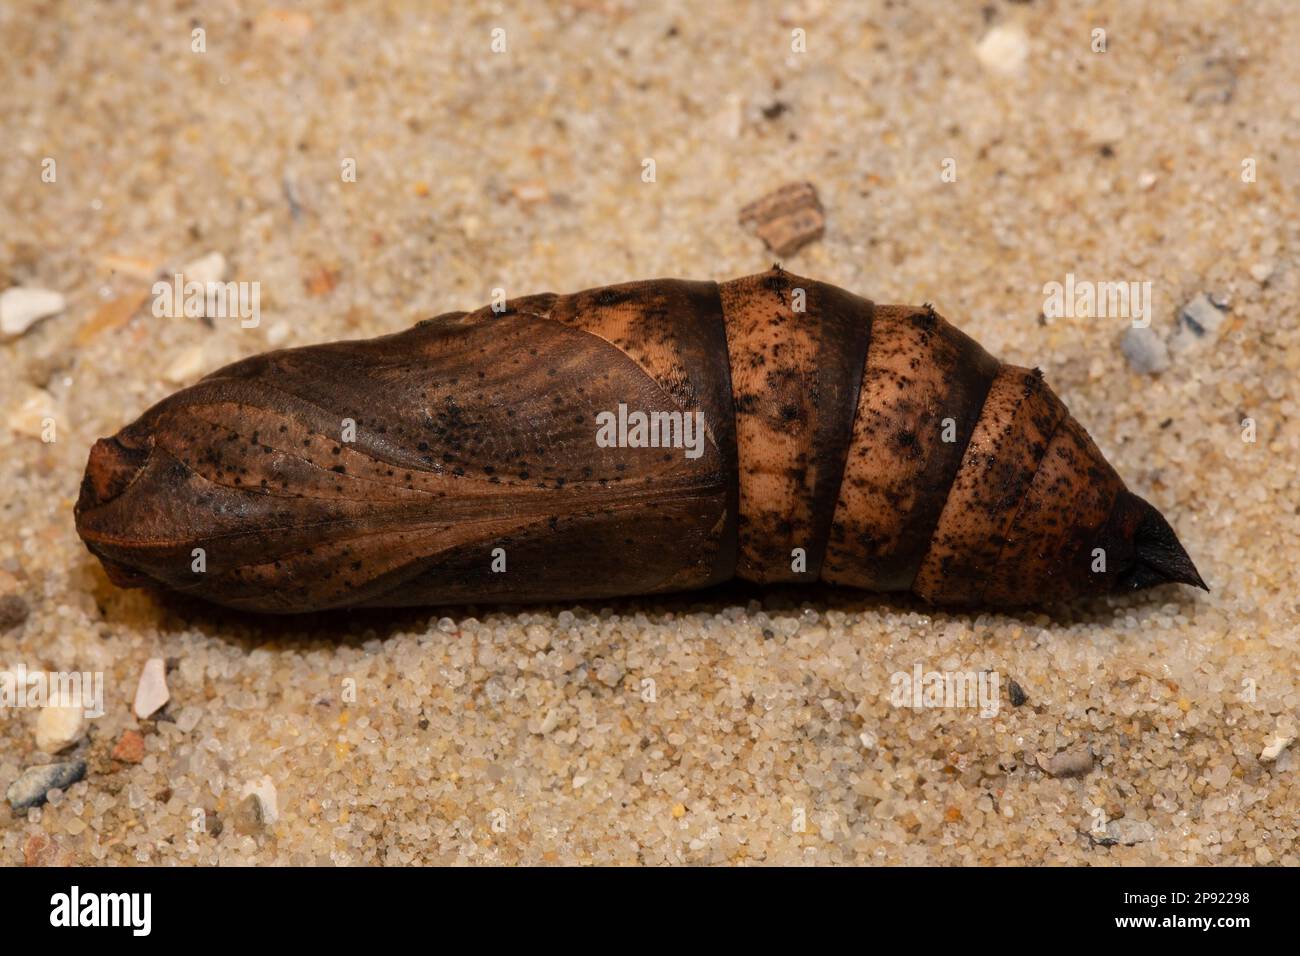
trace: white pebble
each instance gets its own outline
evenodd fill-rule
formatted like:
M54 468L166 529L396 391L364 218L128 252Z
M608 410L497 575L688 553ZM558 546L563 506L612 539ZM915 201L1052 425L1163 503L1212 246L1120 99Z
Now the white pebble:
M290 332L290 327L285 321L277 321L268 328L266 336L269 345L277 347L284 343L288 339Z
M63 311L66 304L64 296L58 292L35 288L11 287L0 294L0 330L4 337L15 337L24 333L37 321Z
M263 820L267 825L275 823L278 818L278 795L275 785L269 776L265 775L260 779L246 783L241 794L241 800L251 795L255 796L261 806Z
M984 66L994 72L1005 75L1009 75L1018 71L1028 56L1028 38L1022 28L1017 25L1008 24L995 27L984 36L976 47L976 55Z
M227 273L227 262L224 256L219 252L213 251L184 265L180 271L185 282L197 282L202 283L222 281Z
M181 351L164 372L164 378L169 382L175 384L184 384L195 378L203 367L204 350L201 346L195 345Z
M57 400L47 392L33 386L24 385L21 390L21 399L6 412L6 424L15 432L32 438L41 439L46 431L46 420L51 418L57 426L59 419Z
M1274 264L1267 262L1261 262L1251 266L1249 271L1251 275L1257 282L1262 283L1266 282L1272 275L1275 268Z
M166 681L165 662L162 658L151 658L144 663L134 700L133 710L139 719L148 718L166 704L170 698Z
M46 753L56 753L71 746L81 739L88 727L83 708L78 706L66 706L61 703L53 703L41 709L36 722L35 735L37 748Z
M188 733L195 729L200 721L202 716L202 712L201 708L192 705L183 708L177 717L177 728L184 733Z
M1295 736L1280 732L1275 734L1268 744L1263 749L1259 758L1261 762L1271 762L1276 761L1286 748L1295 740Z
M1128 846L1136 845L1140 843L1148 842L1155 838L1156 832L1154 826L1149 822L1122 818L1108 823L1106 829L1106 842Z

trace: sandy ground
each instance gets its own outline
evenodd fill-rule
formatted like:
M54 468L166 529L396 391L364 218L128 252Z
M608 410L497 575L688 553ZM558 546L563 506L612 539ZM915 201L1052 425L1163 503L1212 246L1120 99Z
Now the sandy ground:
M1300 302L1300 8L1286 0L1228 3L972 4L650 4L595 0L542 6L327 3L277 17L256 4L0 4L0 286L48 289L67 297L63 311L0 343L1 666L104 674L104 713L60 755L37 749L38 709L0 710L0 792L30 767L84 759L85 777L30 810L0 804L0 863L932 863L961 864L1300 863L1295 722L1300 705L1297 612ZM500 286L514 295L658 276L725 279L766 269L774 256L736 220L740 207L792 179L813 182L827 211L826 237L784 260L788 267L885 302L929 302L1003 359L1041 368L1131 487L1164 510L1213 590L1169 588L1042 613L937 614L915 601L827 591L753 591L571 608L466 609L269 623L113 589L75 535L71 511L89 445L203 372L268 348L395 331L436 312L478 307ZM1175 345L1162 372L1140 372L1119 348L1128 316L1044 316L1044 284L1077 280L1151 282L1151 349ZM231 280L261 283L260 324L153 317L151 282L217 252ZM895 674L994 671L1000 678L997 712L894 704ZM130 708L146 659L167 660L170 703L143 721ZM1227 305L1222 326L1201 338L1175 332L1179 310L1202 292Z

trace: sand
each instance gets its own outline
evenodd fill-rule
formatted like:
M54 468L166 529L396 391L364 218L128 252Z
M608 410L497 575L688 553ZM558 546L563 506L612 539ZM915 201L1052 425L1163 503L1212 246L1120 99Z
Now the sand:
M1300 706L1298 613L1300 296L1300 9L1287 1L1036 4L648 4L595 0L567 5L499 5L335 4L275 17L252 5L160 5L157 12L20 2L1 6L0 285L63 294L64 309L0 343L0 624L0 667L102 673L105 709L58 755L37 749L38 708L0 709L0 792L28 768L84 759L84 777L30 810L0 805L0 862L105 864L322 863L1300 864L1295 723ZM741 208L788 181L814 183L826 212L825 237L785 259L785 266L884 302L929 302L1004 360L1040 368L1120 473L1169 517L1213 591L1175 587L1029 613L940 613L913 600L841 592L749 589L604 606L452 609L268 623L113 588L75 535L71 512L89 446L174 389L230 361L265 349L383 333L491 298L658 276L724 279L764 270L774 257L736 218ZM260 283L259 324L153 316L151 282L216 253L229 280ZM1167 366L1124 357L1130 315L1045 315L1045 284L1076 281L1151 283L1149 349L1167 348ZM998 675L997 711L893 701L894 687L917 670ZM146 719L131 710L148 659L163 658L170 700ZM1201 293L1225 306L1221 328L1189 338L1177 315Z

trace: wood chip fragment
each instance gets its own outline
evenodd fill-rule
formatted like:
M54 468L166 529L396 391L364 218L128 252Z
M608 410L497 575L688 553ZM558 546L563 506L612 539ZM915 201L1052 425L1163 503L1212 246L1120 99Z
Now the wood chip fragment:
M797 182L785 185L743 208L739 216L740 224L755 234L779 257L790 256L806 245L819 239L824 235L825 225L824 211L814 186L807 182Z

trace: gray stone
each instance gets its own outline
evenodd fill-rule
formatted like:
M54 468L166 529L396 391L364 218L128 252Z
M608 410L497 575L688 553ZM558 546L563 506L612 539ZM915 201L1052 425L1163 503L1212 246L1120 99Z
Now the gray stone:
M1124 333L1120 344L1121 350L1131 366L1140 373L1149 374L1160 373L1170 366L1170 354L1165 342L1149 327L1131 327Z
M86 761L78 759L69 761L33 767L25 771L11 784L6 792L6 798L14 810L22 810L45 803L49 790L56 789L64 790L84 777L87 767Z
M1036 759L1040 768L1053 777L1072 777L1085 775L1093 770L1095 759L1089 747L1081 747L1073 750L1061 751L1053 755L1038 753Z
M1202 291L1180 310L1179 320L1181 324L1198 337L1216 336L1225 319L1225 311Z
M1127 846L1131 846L1141 843L1148 842L1155 838L1155 827L1149 822L1122 818L1117 820L1110 821L1106 826L1105 835L1097 838L1097 843L1108 846L1117 844Z

